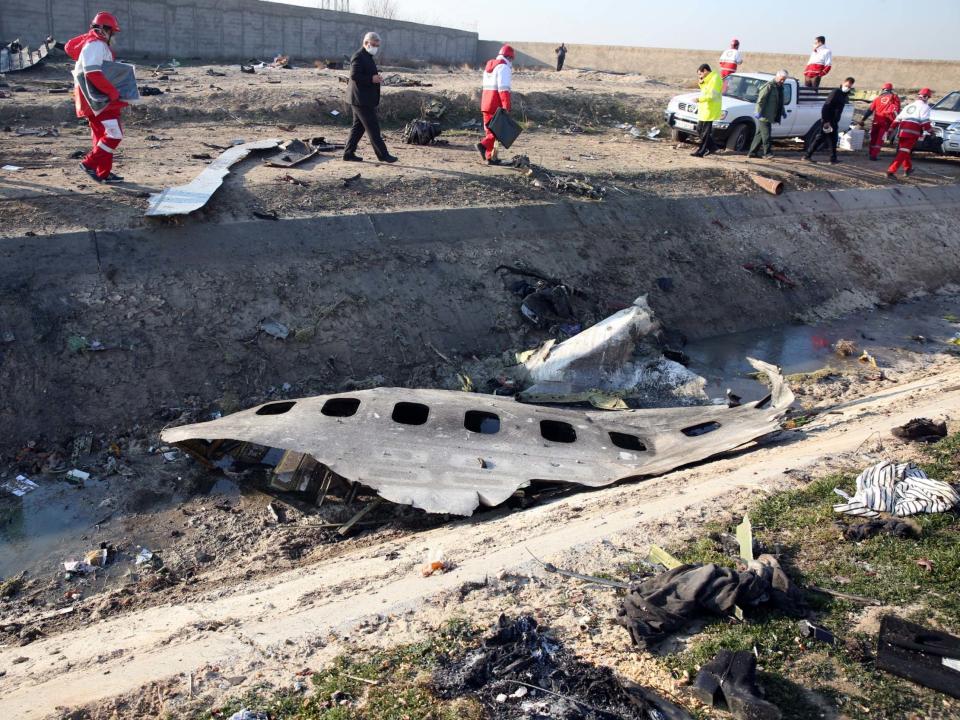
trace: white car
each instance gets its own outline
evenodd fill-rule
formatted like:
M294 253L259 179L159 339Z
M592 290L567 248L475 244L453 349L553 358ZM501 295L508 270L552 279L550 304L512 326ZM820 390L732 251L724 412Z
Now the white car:
M954 91L949 93L931 107L931 115L932 131L922 142L917 144L916 149L951 154L960 152L957 142L960 125L960 91Z
M713 123L714 137L730 150L747 151L758 126L754 116L756 101L761 87L774 77L768 73L736 73L726 77L722 103L722 117ZM784 84L784 102L787 115L781 123L772 125L772 139L784 139L798 136L810 139L820 122L822 106L831 88L814 89L802 87L796 78L789 77ZM681 141L697 134L697 101L699 91L672 97L664 114L674 140ZM840 128L844 130L852 124L854 115L853 106L848 102L841 117Z

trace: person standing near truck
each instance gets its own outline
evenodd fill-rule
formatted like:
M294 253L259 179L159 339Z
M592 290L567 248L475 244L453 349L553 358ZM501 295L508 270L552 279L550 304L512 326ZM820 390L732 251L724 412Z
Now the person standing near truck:
M896 156L886 173L888 177L895 178L897 170L902 166L905 170L905 175L909 176L913 169L911 156L913 148L923 135L931 130L930 111L929 100L933 92L928 88L922 88L919 93L917 100L909 104L896 116L894 129L898 129L898 139L899 143Z
M700 138L700 144L697 150L690 154L696 157L703 157L717 151L717 146L712 137L713 122L720 119L722 112L722 89L723 81L719 73L712 71L708 64L702 64L698 69L698 76L700 91L698 99L698 134Z
M730 43L730 47L722 52L719 62L720 72L721 77L725 79L728 76L736 72L743 61L739 48L740 44L738 39L733 38Z
M817 36L811 53L804 71L805 82L805 86L818 89L822 78L826 76L832 68L832 51L825 46L825 36Z
M757 130L748 153L748 157L760 157L756 152L762 148L762 156L765 160L774 156L771 150L771 139L772 125L780 123L786 116L783 86L788 76L787 70L782 69L777 72L775 76L760 89L755 109L754 117L757 121Z
M92 150L80 161L80 166L95 182L108 183L122 183L124 178L112 172L114 154L124 138L120 121L122 110L128 104L120 100L120 92L103 73L103 63L115 61L111 46L112 38L121 31L116 17L106 12L98 12L92 21L89 32L71 39L64 46L65 53L75 61L74 71L76 115L87 120L92 135ZM108 98L107 104L98 111L93 107L96 103L91 92L91 88Z
M870 133L869 157L873 162L878 160L886 135L894 123L901 109L900 97L893 91L893 84L888 82L883 85L881 92L872 102L860 122L861 129L872 114L874 116Z
M563 42L559 47L554 50L557 56L557 63L556 68L557 72L562 71L565 60L567 53L567 49Z
M819 150L822 146L827 145L831 151L830 164L838 164L837 150L840 130L839 125L844 110L855 82L854 78L847 77L840 88L835 88L827 97L821 111L821 123L804 156L805 160L813 162L813 154Z

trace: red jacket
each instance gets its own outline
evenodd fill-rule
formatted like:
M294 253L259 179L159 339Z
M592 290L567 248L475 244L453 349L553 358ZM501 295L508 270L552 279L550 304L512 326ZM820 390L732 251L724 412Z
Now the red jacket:
M884 93L876 97L870 105L868 114L874 114L876 119L881 119L890 123L894 122L901 109L900 99L896 94L892 93Z
M103 61L114 61L114 56L110 47L93 29L87 33L73 38L65 44L64 49L67 55L76 61L74 70L75 86L74 90L77 117L98 118L99 120L118 119L127 103L119 101L119 93L115 86L109 81L100 69ZM110 104L99 113L94 112L80 88L78 78L82 75L88 83L111 99Z
M481 100L481 112L493 114L501 107L508 112L512 109L511 89L512 75L512 67L510 63L504 56L500 56L487 62L483 76L483 88Z

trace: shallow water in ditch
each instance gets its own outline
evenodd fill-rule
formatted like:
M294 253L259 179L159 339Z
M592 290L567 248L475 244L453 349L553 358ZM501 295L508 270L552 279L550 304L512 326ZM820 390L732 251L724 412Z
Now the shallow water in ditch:
M951 348L945 342L960 333L960 323L950 322L960 317L960 296L936 296L860 313L818 326L786 325L695 341L684 348L691 360L690 369L706 378L709 397L723 399L727 387L747 401L763 398L767 388L749 376L752 371L745 358L749 356L780 365L786 374L815 371L828 366L840 370L858 366L857 355L866 348L884 368L894 366L904 359L916 363L918 356ZM93 477L80 489L55 478L34 478L41 486L21 498L0 496L0 578L6 578L26 568L62 569L62 560L79 559L85 551L96 548L102 538L122 545L127 562L115 562L90 581L98 585L108 584L112 576L130 568L137 545L156 548L169 542L168 518L186 498L172 490L164 495L139 485L136 480L116 476L103 480ZM238 499L241 489L230 479L204 475L211 483L204 489L214 503ZM853 340L858 350L852 357L840 358L832 348L839 339ZM101 529L97 524L109 520L108 527Z
M876 358L881 367L890 367L909 354L941 352L950 347L946 342L960 333L960 323L948 319L960 320L960 296L935 296L862 312L820 325L784 325L699 340L683 348L691 360L690 369L708 380L706 390L710 398L724 398L727 387L747 401L763 398L767 388L749 377L753 370L744 358L751 357L781 366L785 375L816 371L824 368L849 369L860 365L857 358L864 349ZM853 341L858 351L849 357L840 357L834 350L835 343L842 339Z

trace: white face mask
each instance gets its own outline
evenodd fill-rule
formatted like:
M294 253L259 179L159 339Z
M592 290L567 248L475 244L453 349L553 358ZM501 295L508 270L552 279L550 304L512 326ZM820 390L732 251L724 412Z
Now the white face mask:
M379 51L379 46L369 46L367 47L366 48L367 52L373 56L377 55Z
M849 93L851 89L850 87L846 86L842 86L842 92L847 93Z

